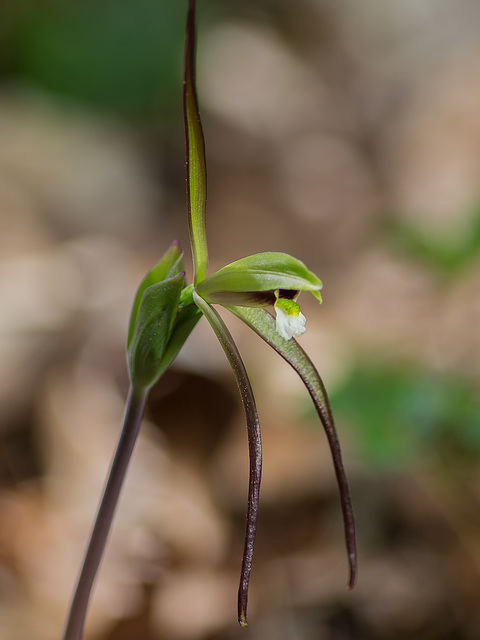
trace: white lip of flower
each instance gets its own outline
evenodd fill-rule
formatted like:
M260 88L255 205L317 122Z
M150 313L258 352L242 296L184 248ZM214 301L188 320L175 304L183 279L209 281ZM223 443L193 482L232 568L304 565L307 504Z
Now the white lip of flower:
M274 307L276 314L276 329L280 336L286 340L291 339L294 335L299 336L306 332L305 326L306 320L305 316L301 313L299 305L293 300L281 298L277 298Z

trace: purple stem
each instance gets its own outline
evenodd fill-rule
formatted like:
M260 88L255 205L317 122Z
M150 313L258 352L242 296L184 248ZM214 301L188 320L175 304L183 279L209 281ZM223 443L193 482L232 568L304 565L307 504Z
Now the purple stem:
M104 552L112 524L120 493L141 425L149 390L145 389L137 391L131 387L128 396L123 425L102 498L93 528L69 611L63 636L63 640L82 640L87 610L92 589Z

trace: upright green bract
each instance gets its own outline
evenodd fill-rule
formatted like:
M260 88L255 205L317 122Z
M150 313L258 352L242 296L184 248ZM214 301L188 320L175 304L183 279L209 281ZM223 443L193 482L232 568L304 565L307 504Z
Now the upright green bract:
M194 268L194 284L201 282L206 276L208 265L208 253L206 237L206 167L204 137L199 112L195 78L195 2L190 0L187 21L183 97L186 147L187 179L187 201L190 238Z
M252 565L258 514L262 465L262 448L260 428L254 396L245 366L237 347L225 323L213 305L219 304L238 317L278 353L298 374L308 390L327 437L339 490L349 567L348 587L352 589L356 578L355 528L349 490L332 412L322 380L311 360L293 337L305 333L306 320L297 301L302 292L309 292L321 303L322 282L303 262L285 253L273 252L258 253L233 262L207 277L208 259L205 222L206 204L206 174L204 141L195 86L195 0L190 0L187 19L183 92L187 169L187 206L194 275L194 284L186 285L182 251L175 241L141 283L133 304L127 343L127 359L131 384L122 430L72 601L64 633L63 640L81 640L91 589L100 565L120 493L139 430L149 392L172 363L200 318L204 316L210 324L224 351L237 381L246 417L250 466L245 540L238 595L238 619L241 626L246 626L249 581Z

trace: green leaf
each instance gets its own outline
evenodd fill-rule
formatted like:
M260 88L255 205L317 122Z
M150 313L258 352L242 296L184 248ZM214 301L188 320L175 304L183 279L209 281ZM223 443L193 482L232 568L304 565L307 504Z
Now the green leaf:
M309 291L321 302L320 291L322 287L322 283L316 275L307 269L303 262L287 254L279 252L266 252L252 255L231 263L218 271L196 286L197 293L210 303L231 304L246 306L265 306L265 296L255 296L254 293L267 292L272 292L276 290L303 291ZM274 295L271 304L275 301Z
M230 306L225 307L242 320L283 357L297 373L304 383L311 397L318 415L323 425L331 452L339 491L344 524L344 528L350 571L348 586L352 588L355 584L357 561L356 556L355 527L348 483L344 469L340 446L328 397L322 380L311 360L305 352L294 339L286 340L278 334L274 318L265 309L259 309Z
M254 396L246 369L231 334L216 310L194 292L193 294L194 300L211 325L227 357L235 375L240 392L246 417L248 437L250 466L248 503L245 542L238 596L238 619L241 626L246 626L248 595L248 589L252 563L257 525L262 463L262 449L260 428Z
M190 0L187 21L186 36L183 98L186 148L187 180L187 199L190 239L194 269L194 285L205 278L208 266L208 253L206 237L206 167L204 138L199 111L195 80L195 0Z
M183 255L180 248L179 244L175 240L160 260L147 274L141 283L137 291L132 308L129 325L127 344L127 348L129 347L133 336L138 310L144 291L152 285L172 277L183 271L182 259Z
M193 330L202 315L197 306L193 304L180 310L176 316L174 325L158 370L158 377L159 379L172 363L178 354L180 350Z
M170 337L176 316L180 297L184 281L184 273L182 272L170 278L157 283L145 289L141 298L127 355L130 377L134 388L144 389L149 388L155 384L164 370L162 363L168 341Z

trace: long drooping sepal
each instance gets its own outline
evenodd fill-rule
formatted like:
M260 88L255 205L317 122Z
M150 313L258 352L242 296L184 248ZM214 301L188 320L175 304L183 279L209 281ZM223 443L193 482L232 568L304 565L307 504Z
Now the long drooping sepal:
M241 395L246 417L248 434L250 466L248 502L245 542L238 596L238 619L241 626L246 626L247 618L248 589L252 563L257 523L262 463L262 451L260 427L254 396L246 370L233 338L216 310L203 300L199 295L194 292L194 300L211 325L233 369Z
M247 324L264 340L271 346L289 363L302 379L309 392L326 433L332 455L335 472L339 489L344 525L345 537L349 563L349 576L348 587L352 589L356 581L357 561L354 518L347 478L344 469L340 446L328 397L322 380L311 360L305 352L294 339L286 340L277 333L275 319L264 309L231 306L225 306L233 313Z
M186 30L185 58L183 92L183 101L186 147L187 183L187 198L189 229L194 269L194 285L205 278L208 265L208 252L206 238L206 167L204 138L199 111L195 79L195 31L196 27L195 10L195 0L189 0L189 6Z

